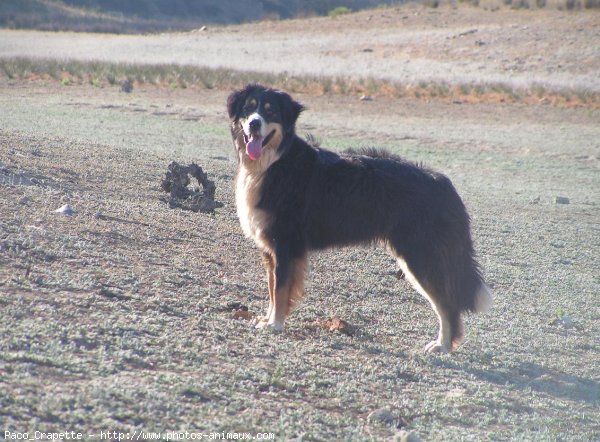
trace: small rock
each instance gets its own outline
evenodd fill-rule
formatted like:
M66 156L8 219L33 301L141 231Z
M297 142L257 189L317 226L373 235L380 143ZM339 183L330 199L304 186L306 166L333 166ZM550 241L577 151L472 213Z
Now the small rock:
M233 302L228 302L225 308L226 310L235 311L248 311L248 307L240 302L236 301L231 301Z
M458 34L458 37L461 37L476 33L478 32L478 29L472 29L465 31Z
M387 409L382 408L373 411L367 416L367 420L368 424L375 425L379 424L400 429L405 427L409 424L405 420L398 416L393 414Z
M374 99L371 96L367 95L363 95L360 97L360 101L371 101Z
M563 327L567 329L573 328L574 326L572 319L566 316L564 316L559 318L561 322Z
M133 84L131 80L127 79L121 85L121 91L127 93L131 93L133 89Z
M367 417L367 421L369 424L380 423L389 426L395 423L396 419L389 410L382 408L383 409L378 409L371 412Z
M555 199L555 203L558 204L570 204L570 200L568 197L560 196L556 196Z
M66 204L61 207L55 210L54 212L57 213L64 215L70 216L74 214L75 212L73 208L68 204Z
M421 442L421 439L416 432L412 431L400 430L394 437L394 442Z
M559 316L552 321L551 320L550 325L559 326L567 330L572 328L576 326L575 325L572 319L566 316Z

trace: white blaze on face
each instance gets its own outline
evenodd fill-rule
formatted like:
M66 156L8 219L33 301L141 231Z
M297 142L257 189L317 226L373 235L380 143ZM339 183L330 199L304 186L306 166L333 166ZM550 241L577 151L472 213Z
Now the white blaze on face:
M262 149L262 143L264 138L267 134L265 133L267 128L266 122L260 114L255 112L242 122L242 127L247 139L246 148L246 152L250 158L250 159L255 160L260 157ZM260 129L259 133L253 133L250 128L250 123L257 120L260 121Z
M265 131L266 129L266 122L262 116L258 112L254 112L243 121L242 124L243 130L247 137L250 137L251 133L250 128L250 122L255 120L259 120L261 124L261 131L260 135L264 138L266 135Z

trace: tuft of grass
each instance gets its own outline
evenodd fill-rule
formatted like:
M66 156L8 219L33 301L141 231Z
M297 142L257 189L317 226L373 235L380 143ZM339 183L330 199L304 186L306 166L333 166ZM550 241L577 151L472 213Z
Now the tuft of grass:
M351 13L352 11L351 9L345 6L339 6L329 11L328 14L329 17L335 17Z

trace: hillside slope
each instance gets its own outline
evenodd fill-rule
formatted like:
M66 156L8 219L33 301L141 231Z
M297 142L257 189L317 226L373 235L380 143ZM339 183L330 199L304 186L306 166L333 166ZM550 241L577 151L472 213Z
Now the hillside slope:
M495 12L466 6L434 9L414 5L398 8L364 11L333 19L328 17L297 20L286 20L222 27L214 26L203 32L175 33L159 35L132 36L56 33L44 33L29 31L0 31L0 58L18 57L121 63L177 65L248 72L249 81L257 81L255 73L288 75L294 77L311 76L321 80L325 92L336 87L335 78L350 78L368 85L370 79L388 80L406 86L433 83L446 87L450 85L495 85L499 92L516 89L539 90L539 99L543 100L543 89L568 90L585 95L600 92L600 58L598 54L598 11L563 11L551 10L529 11L504 9Z
M0 27L19 29L32 29L61 31L128 33L151 32L171 30L187 30L209 24L232 24L256 21L267 19L283 19L308 16L325 15L334 8L343 5L353 10L358 10L386 4L399 3L391 0L327 0L323 1L311 0L204 0L200 2L192 0L140 0L133 2L124 2L116 0L4 0L0 4Z

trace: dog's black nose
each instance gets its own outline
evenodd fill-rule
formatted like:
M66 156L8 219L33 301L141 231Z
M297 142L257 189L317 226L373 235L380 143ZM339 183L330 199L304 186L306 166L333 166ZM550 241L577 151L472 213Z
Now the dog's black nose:
M260 119L255 119L251 121L250 120L249 127L251 131L256 131L260 130L261 126L261 123Z

